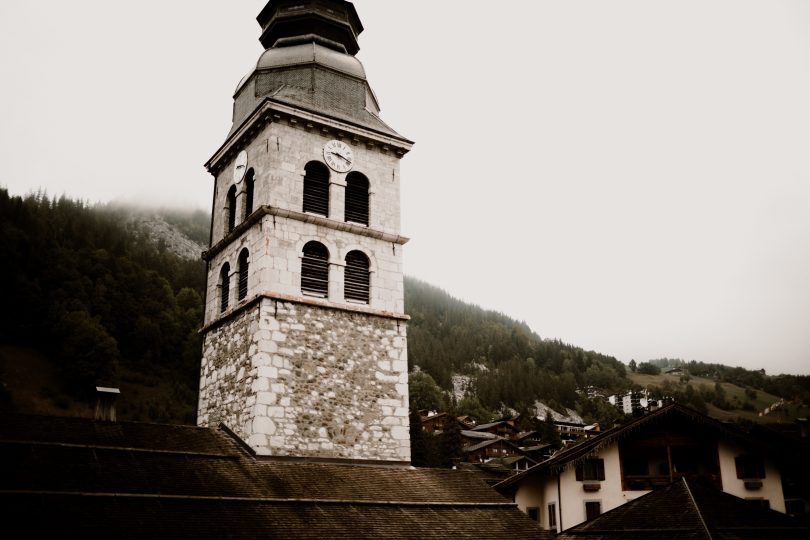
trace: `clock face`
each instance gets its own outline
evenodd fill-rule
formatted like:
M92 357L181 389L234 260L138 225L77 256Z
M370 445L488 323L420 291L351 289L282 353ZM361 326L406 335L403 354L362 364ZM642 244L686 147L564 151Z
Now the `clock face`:
M233 178L234 183L239 183L243 178L245 174L247 167L247 154L245 150L242 150L237 156L234 163Z
M352 150L347 144L337 140L331 140L325 144L323 151L324 159L329 166L331 168L337 172L343 173L348 171L352 168L354 159Z

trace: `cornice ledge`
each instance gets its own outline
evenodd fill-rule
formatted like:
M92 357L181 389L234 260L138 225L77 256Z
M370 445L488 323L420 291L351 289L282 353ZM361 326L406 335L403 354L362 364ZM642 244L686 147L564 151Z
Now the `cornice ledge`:
M356 313L403 321L410 321L410 316L404 313L398 313L372 308L366 305L337 303L318 298L299 295L292 295L269 291L265 291L245 300L233 309L223 314L217 319L201 327L198 332L202 334L218 327L244 311L260 303L262 299L275 300L347 312Z
M378 230L351 223L334 220L313 214L295 211L267 205L262 205L252 214L218 242L202 253L202 257L205 261L209 261L217 254L224 250L226 246L256 223L260 221L263 216L270 215L326 227L335 230L351 233L401 245L403 245L409 241L407 237Z
M266 97L250 116L245 119L237 130L228 138L205 164L206 170L213 174L218 164L232 152L232 147L244 137L256 132L257 128L267 121L277 121L284 116L317 125L323 130L333 130L345 135L350 134L354 140L371 142L382 147L390 147L396 149L398 155L403 155L412 149L414 142L402 137L395 137L354 124L328 117L303 108L294 107L275 100L270 97Z

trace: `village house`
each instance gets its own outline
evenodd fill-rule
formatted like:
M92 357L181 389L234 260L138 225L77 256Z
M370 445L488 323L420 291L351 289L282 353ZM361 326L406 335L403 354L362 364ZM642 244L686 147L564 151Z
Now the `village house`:
M780 456L769 446L727 425L679 404L672 404L558 452L550 459L497 485L499 491L512 497L521 509L538 522L543 529L559 532L594 518L653 490L667 485L677 478L703 478L723 491L758 505L784 513L786 509L780 470Z
M598 435L601 429L598 423L587 425L582 423L562 421L555 421L553 423L557 432L564 443L570 443L582 438L587 438L593 436Z
M447 421L447 412L442 412L438 413L434 411L420 411L420 419L422 426L422 430L428 433L437 433L442 431L445 429L445 425Z
M476 444L465 446L462 449L463 459L468 462L477 462L482 463L494 458L501 458L521 456L527 456L518 446L506 439L499 437L494 438L483 440Z
M569 529L557 537L562 540L623 540L630 534L637 538L665 538L669 540L759 540L763 539L804 540L810 536L810 527L798 523L793 519L773 510L759 506L753 506L744 500L723 492L709 483L683 477L668 485L633 500L592 520Z

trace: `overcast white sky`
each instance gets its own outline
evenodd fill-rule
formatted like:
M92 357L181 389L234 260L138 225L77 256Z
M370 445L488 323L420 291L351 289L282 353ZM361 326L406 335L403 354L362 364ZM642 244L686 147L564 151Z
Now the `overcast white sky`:
M360 57L382 106L382 118L417 145L403 160L403 233L412 238L405 251L406 272L448 290L454 296L526 321L537 333L630 361L667 356L765 369L770 373L810 373L810 2L770 0L573 1L357 0L355 4L366 30L360 37ZM229 130L233 89L261 53L256 17L266 0L221 1L5 0L0 4L0 183L17 195L37 188L97 201L138 199L210 208L212 180L203 167Z

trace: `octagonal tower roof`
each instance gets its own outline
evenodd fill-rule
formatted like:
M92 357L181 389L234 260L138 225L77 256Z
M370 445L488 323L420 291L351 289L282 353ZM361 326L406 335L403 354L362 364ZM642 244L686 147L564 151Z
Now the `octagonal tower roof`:
M234 95L235 102L232 127L229 136L267 99L282 103L399 138L399 134L381 120L378 102L367 80L364 68L355 55L359 50L357 39L363 28L353 4L344 0L270 0L256 18L262 29L260 41L265 48L254 67L237 85Z
M270 0L256 18L262 29L260 41L266 49L310 42L315 42L335 50L353 55L359 51L357 37L363 30L362 24L352 3L342 0Z

